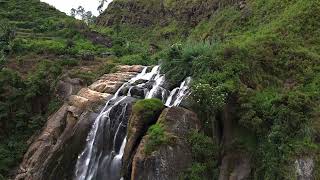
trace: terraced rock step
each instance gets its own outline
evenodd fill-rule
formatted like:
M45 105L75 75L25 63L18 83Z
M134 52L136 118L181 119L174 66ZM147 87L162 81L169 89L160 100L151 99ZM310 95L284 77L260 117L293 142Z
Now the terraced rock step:
M118 72L104 75L97 81L87 88L83 88L75 95L71 95L63 106L49 118L41 133L36 137L25 155L15 178L17 180L37 180L45 177L53 179L57 175L47 174L47 169L59 167L55 172L58 173L61 171L68 171L72 172L76 160L80 150L86 140L86 137L93 121L102 107L101 107L117 90L121 86L135 75L143 70L143 66L120 66ZM61 177L61 179L65 179L67 177ZM73 175L69 174L69 178Z

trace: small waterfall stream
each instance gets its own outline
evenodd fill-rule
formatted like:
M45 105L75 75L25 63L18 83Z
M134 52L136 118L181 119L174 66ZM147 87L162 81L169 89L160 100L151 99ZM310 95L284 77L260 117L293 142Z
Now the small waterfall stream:
M146 98L159 98L169 107L178 106L185 96L189 95L189 85L192 78L188 78L182 82L180 86L171 91L170 95L168 97L169 91L163 87L165 80L165 76L160 73L160 67L155 65L149 73L146 66L142 72L121 86L112 98L108 101L95 121L87 137L85 148L79 156L76 165L74 179L77 180L120 180L120 174L121 162L126 142L126 136L128 120L130 115L130 104L132 104L136 98L142 99Z

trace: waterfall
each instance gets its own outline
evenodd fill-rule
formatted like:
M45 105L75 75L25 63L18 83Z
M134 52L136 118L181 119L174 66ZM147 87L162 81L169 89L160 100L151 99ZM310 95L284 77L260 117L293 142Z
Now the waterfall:
M189 86L191 81L191 77L187 77L181 84L180 87L178 87L172 90L165 104L166 106L170 107L175 106L179 106L182 101L184 97L188 96L190 92L189 90Z
M166 77L160 73L160 67L155 65L149 73L146 66L143 71L121 86L110 100L106 104L96 119L87 137L85 147L78 157L75 169L74 180L106 180L119 180L120 178L121 161L126 143L126 136L128 120L130 115L129 106L134 100L136 98L144 99L145 98L159 98L168 106L178 106L182 100L190 92L188 87L191 78L188 78L181 83L180 87L174 89L167 98L168 91L163 86Z

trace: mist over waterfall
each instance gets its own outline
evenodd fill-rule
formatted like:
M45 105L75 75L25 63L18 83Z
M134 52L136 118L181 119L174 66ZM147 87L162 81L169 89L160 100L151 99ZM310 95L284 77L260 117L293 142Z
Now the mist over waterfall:
M107 179L110 180L120 180L120 175L121 163L126 143L127 126L131 110L131 104L135 102L136 99L142 99L157 98L163 101L166 106L170 107L179 105L185 96L189 95L189 85L192 78L188 78L182 82L180 86L172 90L171 92L164 87L165 82L165 75L160 74L160 66L154 66L149 73L148 71L149 67L144 67L143 71L121 86L112 98L108 100L104 107L95 121L87 137L85 148L79 156L76 165L74 179L77 180L92 180L90 179L101 180Z

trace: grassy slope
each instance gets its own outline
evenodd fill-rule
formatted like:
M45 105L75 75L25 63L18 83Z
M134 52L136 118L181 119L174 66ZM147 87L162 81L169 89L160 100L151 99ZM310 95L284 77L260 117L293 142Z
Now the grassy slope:
M224 104L229 102L229 97L236 97L234 130L237 137L231 147L223 147L227 149L252 152L255 162L252 176L259 179L285 179L294 176L292 164L297 157L312 156L319 159L319 149L318 145L320 130L319 106L320 98L320 66L320 15L315 12L320 12L320 2L308 0L247 0L245 9L240 9L238 5L224 5L208 19L201 22L194 28L187 27L178 22L172 22L166 26L156 25L147 29L136 28L135 26L123 26L119 34L128 40L146 45L151 42L158 42L165 49L154 57L164 60L163 69L172 81L180 81L188 75L194 76L193 96L198 100L199 113L205 115L202 120L210 122L210 117L214 116L213 112L219 113ZM186 28L189 33L188 38L183 37L180 30ZM169 7L175 8L175 1L165 1ZM176 42L181 43L169 48L164 47L169 44ZM130 32L137 32L143 32L134 36L130 36ZM315 169L319 171L319 160ZM146 1L140 2L152 7ZM320 172L316 172L318 178ZM165 38L168 33L169 37Z
M15 1L2 1L0 8L0 19L7 20L15 27L16 33L16 39L13 48L15 54L25 54L29 51L40 54L46 53L61 54L68 54L72 55L81 53L84 51L98 51L99 47L94 46L91 42L84 38L80 32L88 28L83 23L65 15L64 13L60 12L53 7L41 2L37 0L18 1L14 0ZM67 47L67 40L72 41L73 47Z
M293 178L292 166L287 166L293 163L294 159L305 155L319 157L318 151L319 149L316 138L320 134L319 128L320 76L320 50L320 15L316 13L320 10L320 2L305 0L282 1L270 0L248 0L246 8L241 10L234 6L226 6L215 13L211 18L200 23L191 33L189 40L193 45L182 46L182 55L176 56L177 60L167 60L163 68L177 80L181 80L183 72L189 72L197 81L194 86L194 96L200 100L200 112L207 108L211 111L219 108L219 103L211 103L206 99L211 99L216 102L224 99L228 102L227 97L220 97L219 93L226 93L238 98L237 106L236 139L232 149L251 151L255 160L255 168L252 175L259 179L272 179ZM248 142L248 136L254 137L258 141L253 143ZM200 43L204 41L213 45ZM167 55L167 59L174 57Z

